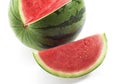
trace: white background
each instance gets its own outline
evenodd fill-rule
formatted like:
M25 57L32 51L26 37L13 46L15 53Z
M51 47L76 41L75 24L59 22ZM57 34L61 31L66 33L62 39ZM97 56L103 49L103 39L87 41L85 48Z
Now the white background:
M120 84L120 29L120 0L85 0L86 10L87 14L86 21L84 27L82 31L77 39L79 39L92 34L103 32L105 32L107 36L108 42L108 51L105 59L103 63L103 64L90 74L80 78L76 78L70 79L59 78L49 74L40 68L33 58L32 53L34 50L27 47L20 42L14 34L10 26L9 27L8 14L8 8L9 0L0 0L0 84L89 84Z

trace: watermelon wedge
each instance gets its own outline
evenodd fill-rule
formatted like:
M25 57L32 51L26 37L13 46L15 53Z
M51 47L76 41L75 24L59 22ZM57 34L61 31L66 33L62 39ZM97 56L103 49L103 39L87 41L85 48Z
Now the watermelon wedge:
M71 1L72 0L18 0L22 2L20 2L20 8L19 6L21 17L25 25L32 23L35 21L37 21L43 18L57 10L65 5Z
M36 52L33 53L34 57L37 62L43 69L52 74L61 77L68 78L79 77L84 75L92 71L98 67L103 61L105 57L107 49L107 40L105 34L106 33L101 33L103 34L96 34L82 39L75 42L73 42L49 49L44 50Z

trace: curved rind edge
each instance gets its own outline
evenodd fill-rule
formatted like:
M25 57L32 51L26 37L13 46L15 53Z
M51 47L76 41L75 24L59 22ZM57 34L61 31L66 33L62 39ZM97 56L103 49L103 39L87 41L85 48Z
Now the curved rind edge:
M59 71L56 71L48 67L47 66L44 62L43 62L38 54L38 52L33 52L33 55L36 61L40 66L42 68L49 73L59 77L66 78L71 78L80 77L85 75L91 72L101 65L106 55L107 49L107 39L105 33L101 33L103 34L100 34L103 41L103 48L100 56L96 62L97 63L95 63L87 69L79 72L68 73Z
M21 2L23 1L19 0L18 3L18 9L22 22L25 23L25 21L24 16L22 12L22 3ZM24 25L25 25L25 24L24 23Z

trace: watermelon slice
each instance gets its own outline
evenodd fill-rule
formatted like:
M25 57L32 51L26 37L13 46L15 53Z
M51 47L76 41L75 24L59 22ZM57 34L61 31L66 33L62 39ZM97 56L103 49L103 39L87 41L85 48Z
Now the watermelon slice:
M65 5L71 1L72 0L19 0L20 2L20 8L19 6L20 10L20 13L22 17L21 17L23 21L23 23L27 25L28 24L33 23L33 22L41 19L52 13Z
M35 59L40 66L48 72L54 75L67 78L72 77L77 77L82 76L92 71L100 65L103 61L106 54L107 48L107 42L105 34L104 33L102 34L98 34L91 36L85 38L77 41L66 44L56 47L49 49L44 50L36 52L33 53Z

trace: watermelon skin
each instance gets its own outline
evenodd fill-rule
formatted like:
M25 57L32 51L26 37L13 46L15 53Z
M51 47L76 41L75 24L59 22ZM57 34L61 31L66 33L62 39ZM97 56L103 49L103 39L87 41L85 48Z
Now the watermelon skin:
M85 75L91 72L101 65L106 55L107 49L107 41L106 36L104 33L99 35L101 38L102 46L100 48L100 52L97 53L100 54L96 57L99 57L94 59L93 57L94 61L95 62L88 62L91 64L86 65L84 64L88 64L85 61L86 58L84 58L83 66L81 67L85 67L80 69L81 70L75 70L75 72L74 69L69 70L65 70L63 71L61 66L61 65L58 64L61 64L63 65L71 61L65 62L63 61L61 59L60 57L64 57L63 58L63 60L67 58L62 56L65 56L63 55L58 55L61 56L59 57L57 56L57 55L54 57L55 56L50 54L51 53L53 52L53 54L55 53L56 54L56 52L60 54L59 52L62 50L67 49L67 53L70 55L71 52L69 52L73 49L70 49L70 50L65 47L69 47L67 46L71 47L72 46L74 48L72 45L77 44L76 46L77 46L78 49L77 42L79 43L79 41L73 42L75 43L69 43L64 45L58 46L57 47L46 50L38 51L39 52L34 52L33 55L36 61L44 70L53 75L64 78L71 78L80 77ZM50 62L47 64L48 63L44 61L46 60L50 60L57 59L60 58L58 59L62 61L62 62L63 63L56 63L56 60ZM81 51L83 47L83 51L85 49L86 52L86 48L83 46L81 46L82 44L84 42L80 42L81 44L79 44L79 46L82 48L80 49ZM54 65L54 63L57 64L59 65L56 67L58 68L52 69L57 65ZM92 44L90 45L95 45L93 44L97 45L97 43ZM63 69L69 66L66 65ZM77 65L81 66L79 64L83 63L81 62ZM76 62L71 62L71 64L75 63ZM86 46L86 44L89 45L89 43L85 43ZM92 48L94 49L96 49L96 47ZM88 60L87 62L90 61L92 60ZM60 67L61 67L59 70L58 67ZM60 49L57 51L55 50ZM91 52L93 51L91 50L90 50ZM71 66L70 64L69 68ZM85 41L84 38L83 40ZM87 51L86 53L88 54ZM73 58L75 57L74 55ZM73 70L74 71L70 71L72 70ZM86 47L88 47L87 45ZM97 50L93 50L95 51ZM64 52L63 50L62 52ZM48 55L48 59L47 57ZM52 65L53 67L51 67ZM50 63L50 66L49 64Z
M83 0L72 0L72 2L71 2L59 9L53 13L45 17L44 18L33 23L28 25L24 25L24 23L23 23L20 15L19 6L21 0L11 0L10 3L9 12L9 16L10 24L12 28L15 33L15 35L19 38L21 42L31 48L37 49L38 50L42 49L49 48L66 43L71 41L75 39L81 30L83 25L85 21L85 9Z

